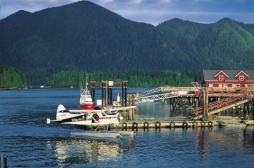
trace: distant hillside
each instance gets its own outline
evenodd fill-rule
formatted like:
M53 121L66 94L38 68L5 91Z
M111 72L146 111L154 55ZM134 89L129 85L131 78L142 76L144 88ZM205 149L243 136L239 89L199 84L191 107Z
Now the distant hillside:
M59 71L76 70L106 72L111 72L131 70L192 70L211 69L253 69L254 65L254 25L241 23L225 18L214 24L201 24L177 19L173 19L160 24L156 27L152 25L143 23L138 23L124 18L119 15L112 12L89 1L82 1L59 7L45 9L34 13L30 13L25 11L20 11L0 21L0 65L12 66L17 68L24 72L27 77L30 84L38 84L45 81L46 78Z
M0 66L0 90L3 89L10 89L19 88L23 88L27 87L26 79L23 73L16 69L12 67L10 67Z
M185 66L190 69L196 68L203 69L253 69L254 61L254 25L246 25L242 23L239 23L227 18L225 18L216 23L212 24L201 24L187 21L183 21L179 19L174 19L160 24L157 28L161 30L165 35L165 42L164 44L166 52L170 52L175 54L175 56L179 59L178 64Z

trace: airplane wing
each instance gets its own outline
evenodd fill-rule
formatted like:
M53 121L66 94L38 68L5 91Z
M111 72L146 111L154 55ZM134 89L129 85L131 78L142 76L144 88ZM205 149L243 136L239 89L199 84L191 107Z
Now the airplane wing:
M114 112L122 110L133 109L137 107L135 106L127 106L125 107L111 108L100 110L68 110L69 113L76 114L88 113L101 112Z
M68 110L69 113L78 114L86 113L99 112L105 112L105 110Z
M135 106L126 106L124 107L111 108L105 110L109 112L110 112L122 110L133 109L138 108Z
M137 107L135 106L130 106L120 107L114 108L110 108L99 110L66 110L66 108L62 105L60 104L57 109L57 112L67 112L72 114L76 114L93 113L99 112L106 113L115 112L121 110L133 109Z

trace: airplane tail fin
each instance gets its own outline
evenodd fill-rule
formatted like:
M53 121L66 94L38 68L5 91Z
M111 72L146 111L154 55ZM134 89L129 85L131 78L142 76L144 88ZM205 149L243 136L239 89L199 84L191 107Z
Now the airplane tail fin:
M61 104L59 104L57 110L57 112L66 110L66 108Z
M59 120L60 118L60 114L59 113L64 111L67 109L61 104L59 104L57 110L56 115L56 119Z

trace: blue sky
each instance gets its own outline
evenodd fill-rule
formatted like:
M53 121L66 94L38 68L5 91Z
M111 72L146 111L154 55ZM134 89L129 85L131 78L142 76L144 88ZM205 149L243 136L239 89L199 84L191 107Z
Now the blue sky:
M202 23L212 23L216 22L221 19L227 17L240 22L254 24L254 0L89 0L95 3L116 13L128 19L139 22L149 23L155 25L174 18L178 18L191 21ZM77 0L0 0L1 7L0 12L0 20L20 10L27 10L25 11L33 12L52 7L57 7L79 1Z

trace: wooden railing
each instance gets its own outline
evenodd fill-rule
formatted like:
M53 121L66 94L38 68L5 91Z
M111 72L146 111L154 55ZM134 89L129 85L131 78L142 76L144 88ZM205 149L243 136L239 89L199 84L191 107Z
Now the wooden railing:
M215 102L212 102L208 104L208 114L210 110L211 111L215 109L222 108L224 107L240 101L248 99L249 101L250 99L250 97L249 92L247 92L243 90L241 90L240 94L237 96L227 97ZM194 112L193 113L194 115L198 115L204 111L204 107L199 107L195 109L193 109Z

